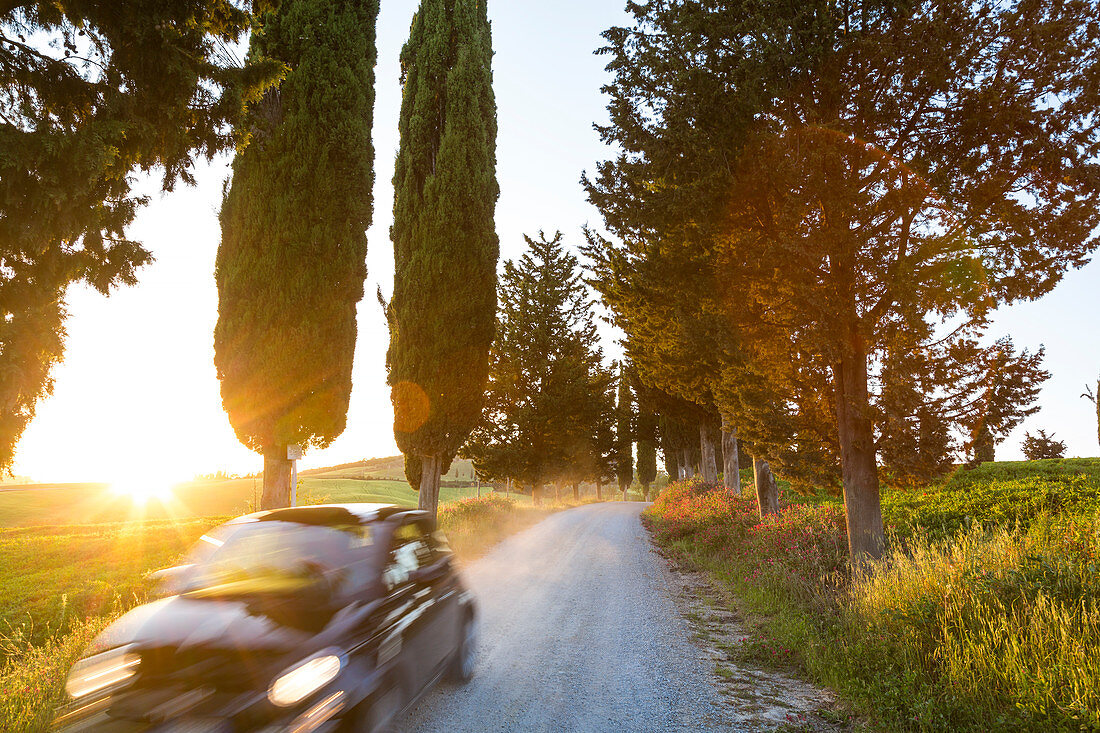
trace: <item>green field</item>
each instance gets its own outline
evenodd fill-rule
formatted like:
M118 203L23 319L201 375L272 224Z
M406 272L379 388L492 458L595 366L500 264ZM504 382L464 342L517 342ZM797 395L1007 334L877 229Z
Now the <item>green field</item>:
M405 481L403 456L375 458L327 468L309 469L300 472L303 477L324 478L380 479ZM461 481L473 483L475 479L472 463L465 459L455 459L447 473L442 476L444 482L456 482Z
M68 484L55 488L43 485L27 485L0 490L0 528L145 520L191 519L206 516L227 516L244 514L258 503L261 487L260 479L233 479L229 480L189 482L176 487L171 498L166 500L152 499L143 504L135 502L131 497L116 494L105 484ZM301 477L300 499L302 503L337 502L380 502L416 506L417 496L404 480L359 480L324 476ZM441 487L440 501L444 503L476 494L476 489L473 485L464 487Z

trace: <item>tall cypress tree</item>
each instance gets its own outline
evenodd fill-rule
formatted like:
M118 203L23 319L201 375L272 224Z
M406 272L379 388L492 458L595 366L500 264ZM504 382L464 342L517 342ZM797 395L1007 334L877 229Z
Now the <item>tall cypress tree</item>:
M638 396L637 431L637 475L642 488L644 500L648 500L650 488L657 475L656 455L657 427L657 416L653 411L651 405L643 403L640 390Z
M361 300L366 272L366 234L372 216L373 149L370 137L374 102L375 30L378 0L284 0L276 13L266 15L252 39L251 53L281 60L291 69L281 86L248 111L251 143L237 156L221 212L222 238L216 265L220 315L215 331L215 359L225 408L240 442L265 455L263 507L287 506L291 487L287 445L327 446L344 431L350 394L352 362L356 337L356 304Z
M400 144L394 178L394 222L391 232L395 253L395 283L389 310L391 341L387 358L397 444L405 455L421 457L420 508L436 513L440 477L480 417L488 371L488 353L494 337L496 302L496 265L500 249L493 219L499 190L495 175L496 111L491 72L492 46L485 0L422 0L401 56L403 95L399 126Z
M620 366L618 390L616 408L616 448L615 453L616 475L619 487L625 501L626 492L633 480L633 397L625 366Z

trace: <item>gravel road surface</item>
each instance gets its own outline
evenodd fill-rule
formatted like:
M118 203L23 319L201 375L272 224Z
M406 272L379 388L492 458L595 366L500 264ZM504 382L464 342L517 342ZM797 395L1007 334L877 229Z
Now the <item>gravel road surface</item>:
M734 727L724 722L713 675L690 640L692 631L673 601L672 579L661 558L653 551L639 519L642 503L609 503L584 506L561 512L498 545L491 553L466 568L463 574L477 598L481 614L478 666L474 679L463 687L442 683L419 703L397 727L409 731L646 731L729 730Z

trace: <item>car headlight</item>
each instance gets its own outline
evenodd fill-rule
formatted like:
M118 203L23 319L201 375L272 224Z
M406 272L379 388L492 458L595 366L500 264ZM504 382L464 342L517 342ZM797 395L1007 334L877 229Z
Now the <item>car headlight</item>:
M268 690L268 698L275 706L288 707L295 705L319 690L337 677L344 664L343 656L335 650L329 649L311 657L290 668L275 679Z
M65 689L72 698L78 699L125 682L134 676L140 663L140 655L130 652L130 647L120 647L120 648L82 659L74 665L66 681Z

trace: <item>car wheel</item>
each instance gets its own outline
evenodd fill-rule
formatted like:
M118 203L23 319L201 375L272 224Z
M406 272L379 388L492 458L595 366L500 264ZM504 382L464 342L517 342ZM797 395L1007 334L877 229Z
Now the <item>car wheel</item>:
M453 681L460 683L467 683L474 676L477 635L477 624L472 615L465 615L461 629L459 646L453 659L450 676Z
M395 725L396 719L401 710L401 697L400 688L394 684L388 684L384 690L358 706L343 727L343 733L391 733L396 730Z

